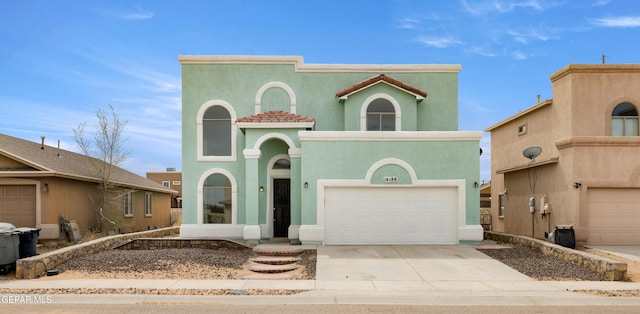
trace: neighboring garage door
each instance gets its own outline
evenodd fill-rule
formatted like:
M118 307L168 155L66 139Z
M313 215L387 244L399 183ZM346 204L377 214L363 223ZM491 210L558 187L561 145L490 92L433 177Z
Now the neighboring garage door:
M587 243L592 245L599 244L640 244L640 189L604 189L590 188L588 191L588 204L586 216L588 230L588 236Z
M457 187L325 187L325 244L332 245L383 244L457 244Z
M35 185L0 185L0 222L8 222L18 227L35 227L36 223L36 202Z

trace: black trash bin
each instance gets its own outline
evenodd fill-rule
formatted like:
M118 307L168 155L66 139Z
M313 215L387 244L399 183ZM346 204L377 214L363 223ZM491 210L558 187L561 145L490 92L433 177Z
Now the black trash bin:
M554 243L568 248L575 249L576 245L575 232L572 226L556 226L555 230L553 231Z
M19 231L19 258L24 258L33 256L37 255L37 241L41 228L17 228L13 230Z
M19 256L19 232L12 229L10 230L0 230L0 274L4 275L12 271L15 267L15 263Z

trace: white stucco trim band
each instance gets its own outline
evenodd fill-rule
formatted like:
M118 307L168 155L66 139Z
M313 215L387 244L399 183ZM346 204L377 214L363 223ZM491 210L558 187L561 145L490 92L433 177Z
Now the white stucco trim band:
M300 131L298 134L299 141L479 141L482 137L483 133L479 131L388 131Z
M372 72L376 73L385 72L395 72L410 73L421 72L446 72L457 73L461 71L461 64L305 64L302 56L258 56L224 55L211 56L203 55L183 55L178 57L179 62L184 65L187 64L249 64L282 65L290 64L295 66L295 72Z

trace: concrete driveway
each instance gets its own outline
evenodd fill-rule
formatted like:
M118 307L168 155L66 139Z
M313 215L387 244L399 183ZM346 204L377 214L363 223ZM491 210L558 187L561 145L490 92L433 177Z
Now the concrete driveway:
M317 264L316 277L318 281L424 281L457 281L461 282L478 281L529 282L530 278L491 258L475 250L472 246L458 245L451 246L320 246L317 250Z
M636 262L640 262L640 246L634 245L589 245L585 247L598 250L607 253L631 260Z

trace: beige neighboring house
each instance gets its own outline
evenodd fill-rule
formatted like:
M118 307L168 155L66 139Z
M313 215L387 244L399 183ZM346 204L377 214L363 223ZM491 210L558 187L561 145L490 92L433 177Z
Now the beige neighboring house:
M638 132L638 111L640 104L640 64L571 64L552 74L552 99L543 101L486 129L491 135L492 169L491 188L492 200L492 227L494 231L544 238L544 232L552 230L556 225L572 225L575 231L576 242L585 244L640 244L640 139ZM541 147L542 153L531 161L522 154L527 147ZM529 206L531 196L534 201L532 214Z
M61 237L59 223L61 214L68 220L76 220L82 235L97 225L96 207L99 178L93 169L87 156L45 145L43 140L39 143L0 134L0 222L8 222L18 227L40 227L39 239L57 239ZM176 192L152 181L115 166L111 181L121 189L121 199L115 201L111 207L105 209L105 215L120 224L120 232L130 232L146 230L150 227L165 227L170 225L170 209L171 195ZM106 221L102 223L104 231L114 228Z
M491 200L491 183L482 183L480 186L480 223L484 231L492 231Z
M171 199L171 208L182 208L182 173L175 170L175 168L168 168L165 172L146 172L146 178L150 180L160 184L167 188L173 189L176 193L172 194Z

